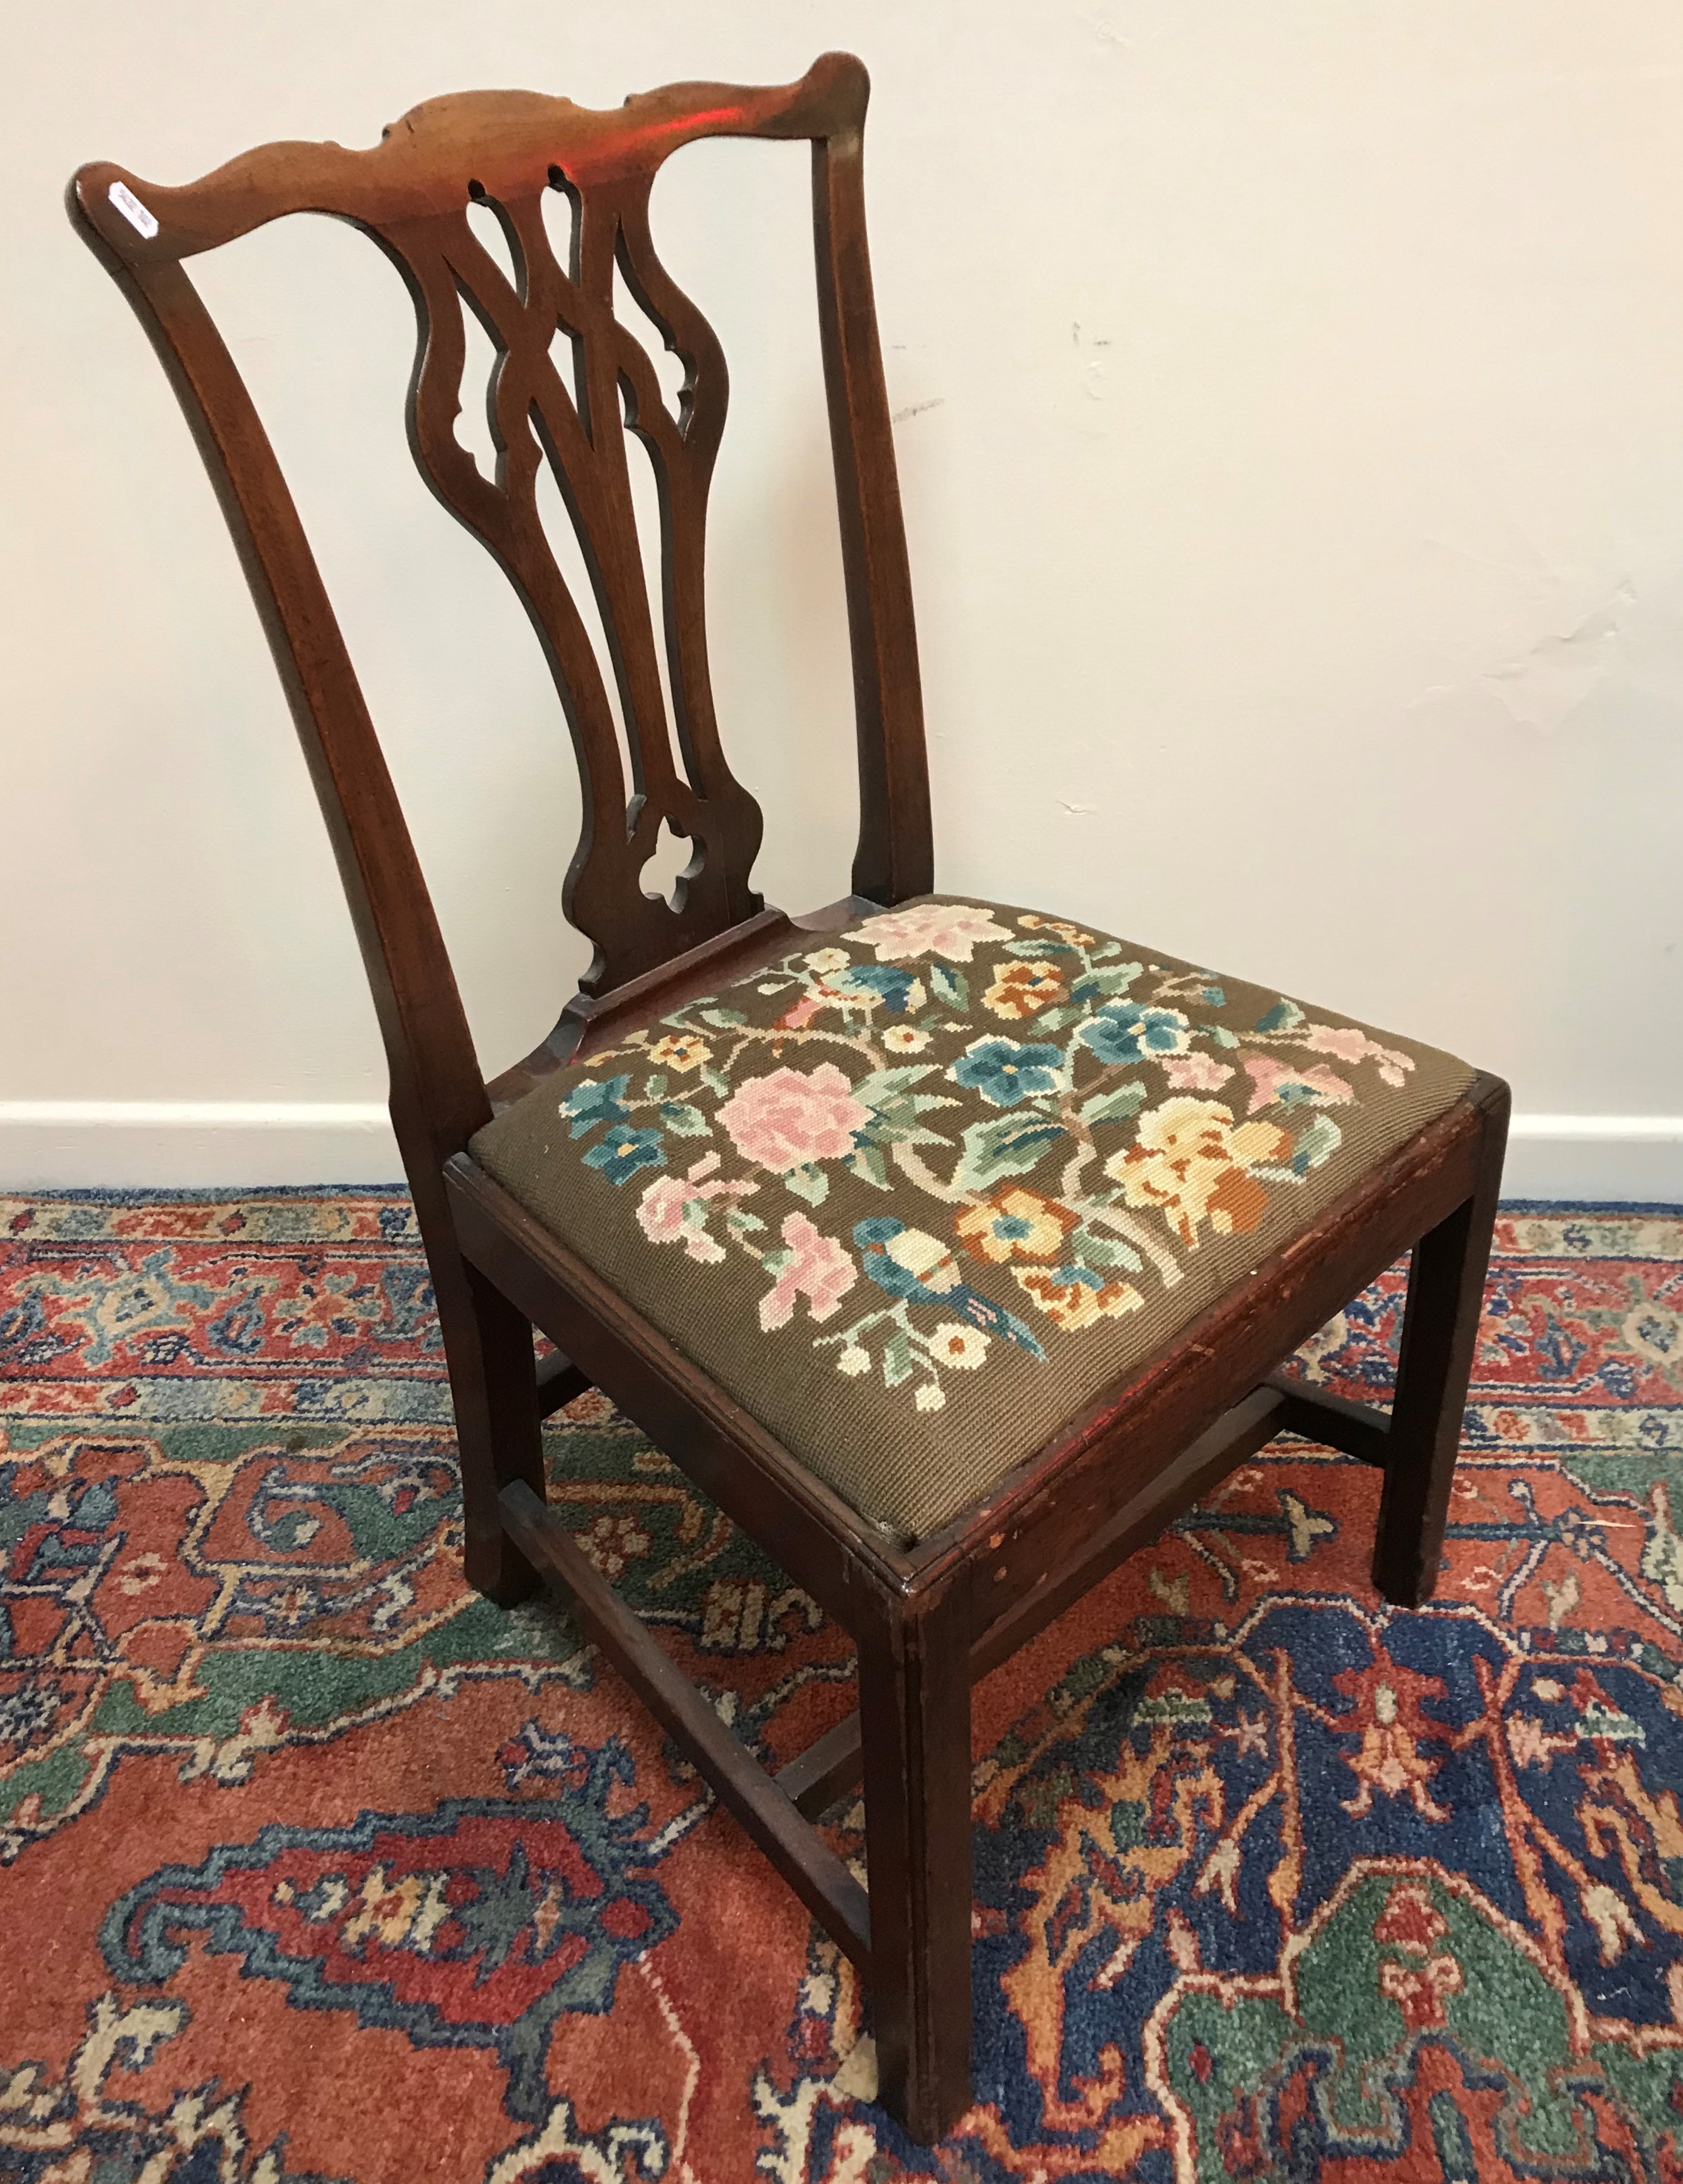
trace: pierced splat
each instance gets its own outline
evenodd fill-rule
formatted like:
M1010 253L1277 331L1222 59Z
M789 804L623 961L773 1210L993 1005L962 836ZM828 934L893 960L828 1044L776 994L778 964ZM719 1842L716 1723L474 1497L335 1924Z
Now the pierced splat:
M706 496L724 421L727 378L713 331L658 263L648 228L649 173L577 187L556 164L546 179L574 203L572 263L563 272L552 251L539 194L495 200L476 176L467 178L460 210L370 226L410 285L421 342L409 406L411 447L436 497L494 554L516 587L547 653L574 740L583 789L583 825L563 898L568 918L598 943L587 991L621 982L753 915L761 905L748 883L762 833L759 806L729 772L720 744L708 677L702 586ZM585 621L563 578L538 513L537 473L548 461L578 538L610 657L632 775L627 785L608 691ZM664 640L674 718L669 723L628 468L627 431L642 440L655 471L660 512ZM465 383L464 310L471 310L497 352L488 412L498 454L495 481L487 480L456 436L457 413L481 393ZM677 416L667 407L653 359L614 310L615 266L684 368ZM640 886L664 821L694 846L670 902ZM470 198L494 214L507 244L514 280L476 236L466 210ZM571 387L554 363L557 335L572 347Z

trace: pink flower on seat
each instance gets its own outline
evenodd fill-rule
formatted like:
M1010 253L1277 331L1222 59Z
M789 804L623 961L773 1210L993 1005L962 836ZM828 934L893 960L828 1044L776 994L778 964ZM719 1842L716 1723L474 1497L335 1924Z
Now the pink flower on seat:
M823 1063L807 1074L784 1066L767 1076L747 1080L716 1112L741 1155L772 1173L782 1173L817 1161L843 1158L854 1150L854 1133L869 1120L869 1111L853 1097L850 1081L833 1064Z
M1273 1102L1321 1105L1346 1102L1355 1096L1351 1084L1320 1063L1300 1069L1270 1056L1252 1054L1245 1058L1244 1067L1254 1086L1248 1111L1252 1113Z
M1303 1035L1303 1042L1312 1051L1329 1054L1349 1063L1371 1057L1378 1061L1380 1078L1388 1084L1400 1088L1405 1081L1404 1073L1415 1068L1414 1060L1405 1053L1382 1046L1356 1027L1334 1027L1311 1023Z
M750 1181L706 1180L720 1165L718 1155L709 1153L693 1165L683 1180L670 1176L659 1178L644 1190L635 1216L646 1237L657 1245L682 1242L688 1256L699 1263L721 1263L727 1256L719 1242L707 1232L708 1202L716 1199L733 1200L753 1195L760 1186Z
M786 1216L780 1233L790 1253L770 1291L760 1301L759 1317L762 1329L768 1332L787 1324L794 1316L798 1296L806 1296L813 1320L823 1320L833 1314L857 1278L857 1270L848 1254L836 1242L822 1234L805 1215L796 1212Z
M1168 1083L1179 1090L1216 1090L1234 1074L1233 1069L1207 1053L1195 1051L1167 1058L1162 1064Z
M953 961L970 963L977 942L1009 942L1015 936L996 922L988 908L962 904L923 903L875 916L843 937L873 946L878 962L910 960L932 954Z

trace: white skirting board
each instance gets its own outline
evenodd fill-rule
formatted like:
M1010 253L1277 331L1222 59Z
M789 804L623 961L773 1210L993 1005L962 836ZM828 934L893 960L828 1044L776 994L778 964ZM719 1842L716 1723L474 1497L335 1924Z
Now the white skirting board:
M1601 1203L1620 1202L1683 1206L1683 1116L1515 1114L1512 1118L1502 1185L1503 1197L1511 1200L1547 1200Z
M394 1183L402 1171L385 1108L379 1103L0 1101L0 1189L176 1188ZM1519 1114L1513 1117L1503 1189L1508 1199L1683 1205L1683 1116Z
M399 1183L404 1173L384 1104L339 1102L0 1101L0 1190L170 1188Z

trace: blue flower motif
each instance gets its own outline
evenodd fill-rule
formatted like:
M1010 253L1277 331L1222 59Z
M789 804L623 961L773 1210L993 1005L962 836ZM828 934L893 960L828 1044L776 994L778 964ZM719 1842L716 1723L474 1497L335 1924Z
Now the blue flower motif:
M635 1129L621 1123L610 1128L601 1141L583 1155L584 1164L601 1170L613 1184L621 1185L641 1168L666 1164L659 1131Z
M1179 1011L1120 1000L1110 1004L1078 1028L1077 1036L1104 1062L1116 1066L1186 1051L1190 1044L1190 1027L1187 1018Z
M869 1279L887 1294L913 1302L939 1306L945 1312L989 1334L1012 1341L1042 1362L1046 1352L1032 1331L1023 1321L964 1282L956 1256L939 1240L888 1215L861 1220L854 1226L853 1240L861 1251L862 1268Z
M948 1075L959 1084L978 1091L987 1102L1001 1108L1012 1106L1035 1095L1055 1092L1058 1088L1062 1050L1051 1044L1021 1044L1001 1036L989 1036L974 1041L951 1067Z
M560 1104L560 1112L571 1119L571 1136L576 1139L588 1134L598 1123L625 1114L624 1096L631 1083L628 1074L608 1079L584 1078L575 1084Z

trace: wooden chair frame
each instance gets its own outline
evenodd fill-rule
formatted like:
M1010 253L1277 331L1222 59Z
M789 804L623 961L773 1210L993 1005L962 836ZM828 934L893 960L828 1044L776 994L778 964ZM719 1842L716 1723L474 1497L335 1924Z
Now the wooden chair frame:
M473 1162L469 1139L550 1070L782 954L803 933L834 928L933 887L930 815L909 573L866 244L861 151L868 79L856 59L832 53L789 87L676 85L601 113L524 93L471 94L415 109L368 153L306 143L263 147L185 188L157 188L107 163L83 167L68 193L72 220L136 309L173 383L221 501L287 694L340 866L391 1063L391 1111L432 1269L458 1425L469 1580L506 1605L545 1578L870 1982L882 2098L918 2140L939 2136L970 2102L970 1687L1279 1430L1303 1433L1383 1469L1374 1581L1388 1601L1414 1606L1433 1588L1473 1354L1505 1137L1507 1090L1489 1076L1176 1338L941 1530L905 1550L887 1542ZM521 592L553 666L584 781L584 828L563 902L599 952L545 1044L488 1085L379 744L295 508L247 391L181 262L281 214L308 209L351 220L376 241L410 286L421 334L410 408L411 447L432 491L496 554ZM750 886L760 814L722 765L707 682L700 591L706 484L723 419L723 365L710 330L655 259L645 218L652 176L677 145L715 133L811 139L822 345L840 519L858 732L861 829L850 898L800 919L766 908ZM591 1384L601 1389L856 1640L859 1712L774 1774L762 1769L611 1591L545 1502L540 1419ZM1412 1245L1400 1377L1390 1415L1318 1392L1281 1369L1297 1346ZM634 780L628 801L601 677L532 513L532 478L545 457L563 484L612 652ZM665 636L682 777L668 737L626 473L620 408L655 462L663 521ZM490 402L499 467L488 484L454 438L465 304L499 348ZM614 263L688 369L678 417L665 410L648 355L611 316ZM863 1774L869 1895L811 1821ZM663 816L697 846L672 907L636 885ZM571 198L577 229L566 275L542 241L543 188ZM470 198L495 210L520 266L510 285L471 231ZM576 390L564 388L548 354L557 329L572 340ZM534 1367L533 1328L560 1353Z

